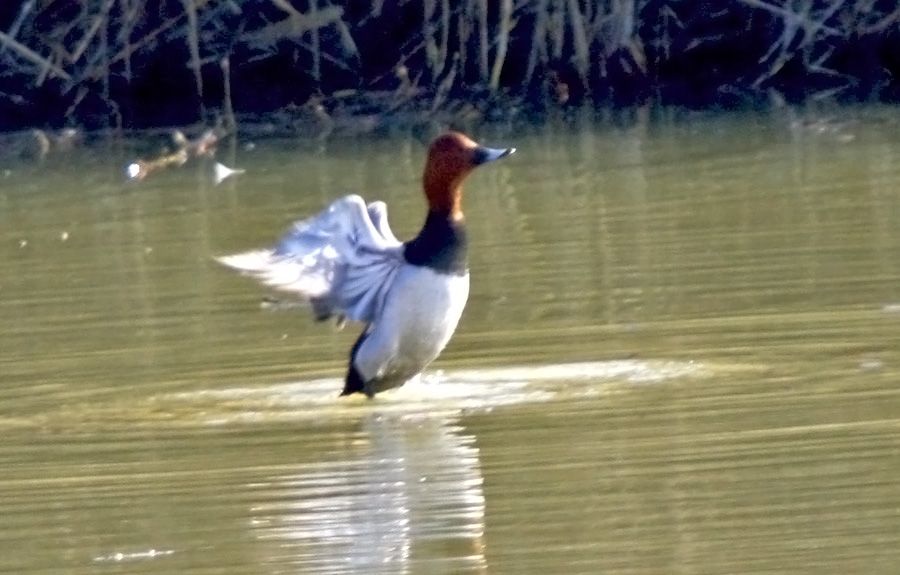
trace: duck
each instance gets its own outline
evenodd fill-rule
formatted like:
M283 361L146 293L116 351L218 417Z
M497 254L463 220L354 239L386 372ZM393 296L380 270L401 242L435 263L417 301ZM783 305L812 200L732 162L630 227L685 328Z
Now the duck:
M217 257L218 262L271 288L291 293L310 306L316 320L336 319L342 325L347 319L364 325L352 347L341 396L362 393L370 399L381 392L401 386L420 375L443 351L457 328L469 295L468 241L465 218L462 210L463 184L468 175L478 167L513 155L515 147L497 148L483 146L463 133L450 131L437 136L429 145L422 181L427 208L423 225L416 237L401 243L389 227L386 204L382 201L368 202L354 193L335 200L317 215L295 222L272 247Z

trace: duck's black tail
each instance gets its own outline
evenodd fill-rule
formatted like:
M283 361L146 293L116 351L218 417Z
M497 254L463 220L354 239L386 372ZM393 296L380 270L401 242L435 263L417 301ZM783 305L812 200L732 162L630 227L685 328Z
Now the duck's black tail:
M365 383L361 375L355 367L354 362L357 352L368 334L368 330L364 330L360 335L352 347L350 354L349 368L345 380L345 387L339 396L344 396L356 393L364 393L365 390L364 385Z
M364 392L364 383L359 373L353 365L351 364L345 379L345 385L340 395L340 396L344 396L359 392L360 393Z

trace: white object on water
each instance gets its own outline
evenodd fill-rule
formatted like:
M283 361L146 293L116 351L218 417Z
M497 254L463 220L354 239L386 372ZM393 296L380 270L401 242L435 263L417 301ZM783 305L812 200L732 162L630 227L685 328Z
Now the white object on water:
M226 179L234 175L239 175L245 173L245 169L233 169L228 167L221 163L217 162L215 164L215 184L217 185Z
M139 177L142 171L141 166L138 162L134 162L129 164L126 169L126 173L129 179L133 180Z

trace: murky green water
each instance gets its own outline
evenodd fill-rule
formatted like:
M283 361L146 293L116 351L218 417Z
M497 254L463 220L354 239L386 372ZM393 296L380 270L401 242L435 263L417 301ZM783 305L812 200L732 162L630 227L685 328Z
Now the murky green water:
M832 123L792 123L787 115L686 115L616 126L581 123L479 133L488 143L516 145L520 153L472 176L465 201L472 241L472 296L457 335L424 382L369 401L336 398L354 328L339 333L310 321L302 310L277 313L261 309L257 286L214 265L210 256L266 244L290 222L349 190L388 201L397 234L408 238L424 219L418 184L424 149L414 140L384 138L332 143L324 150L279 140L219 155L248 173L214 187L208 166L193 165L129 186L120 179L129 152L96 144L71 156L0 165L0 225L0 571L14 573L894 573L900 559L900 120L895 109L850 110Z

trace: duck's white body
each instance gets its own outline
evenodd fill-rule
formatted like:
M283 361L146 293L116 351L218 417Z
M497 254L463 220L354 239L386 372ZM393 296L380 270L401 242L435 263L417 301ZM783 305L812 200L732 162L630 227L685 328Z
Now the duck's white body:
M441 353L453 335L465 307L469 291L469 273L449 274L426 267L403 264L397 272L384 304L369 327L355 355L351 361L369 387L365 392L370 395L402 384L417 375Z

